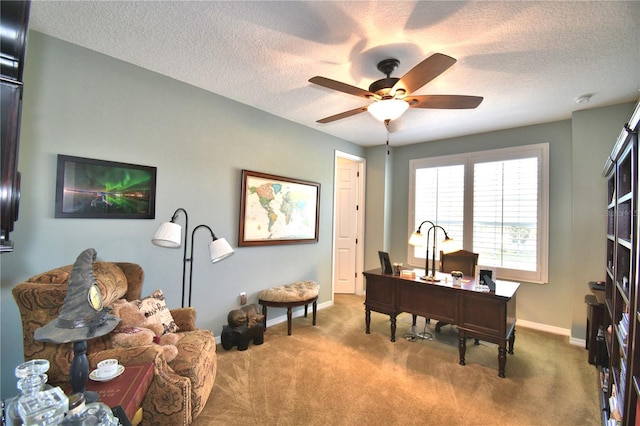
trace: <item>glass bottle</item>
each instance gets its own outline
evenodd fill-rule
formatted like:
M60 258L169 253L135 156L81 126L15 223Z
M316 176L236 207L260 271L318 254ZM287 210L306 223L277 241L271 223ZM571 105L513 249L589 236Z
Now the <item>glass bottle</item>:
M48 360L42 359L35 359L19 364L15 369L15 375L18 380L17 387L21 392L20 394L7 403L7 425L18 426L25 424L18 413L19 399L30 396L51 387L49 385L45 385L49 377L45 373L49 370L50 364Z
M68 398L59 386L50 389L39 391L34 394L23 396L18 400L18 410L25 426L54 426L59 424L63 419L68 409Z
M85 404L85 396L81 393L77 393L69 396L69 411L60 426L116 426L120 425L119 419L113 415L112 410L105 404L100 402L96 402Z

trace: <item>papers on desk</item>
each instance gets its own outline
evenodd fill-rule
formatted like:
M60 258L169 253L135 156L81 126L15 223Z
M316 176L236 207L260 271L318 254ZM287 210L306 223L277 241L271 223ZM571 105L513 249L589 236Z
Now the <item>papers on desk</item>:
M402 277L409 278L414 278L416 277L416 273L415 270L402 270L401 275L402 273Z

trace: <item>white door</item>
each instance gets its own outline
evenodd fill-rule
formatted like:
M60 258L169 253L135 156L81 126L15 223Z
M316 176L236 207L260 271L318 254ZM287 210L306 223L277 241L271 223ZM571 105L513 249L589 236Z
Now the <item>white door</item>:
M334 293L346 293L353 294L360 293L357 288L358 281L357 277L362 272L358 270L358 263L359 211L358 207L359 193L359 170L362 163L344 158L338 157L336 163L336 219L334 259Z

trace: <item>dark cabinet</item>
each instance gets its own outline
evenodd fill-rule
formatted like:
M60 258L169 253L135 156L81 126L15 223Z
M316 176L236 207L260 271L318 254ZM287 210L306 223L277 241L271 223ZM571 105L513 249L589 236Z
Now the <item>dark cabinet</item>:
M21 177L18 171L18 160L23 84L23 74L30 1L9 1L3 0L0 4L0 93L1 103L0 108L1 128L0 151L0 252L10 251L14 248L9 236L14 228L14 223L18 218L18 211L20 196L20 181Z
M607 207L606 267L604 327L603 332L609 359L608 365L600 367L601 387L603 410L603 421L606 425L615 420L625 425L633 425L640 421L640 412L636 413L636 407L640 402L640 319L638 299L638 250L640 242L638 238L638 122L640 118L640 102L629 123L623 128L609 157L606 162L603 173L607 179L608 190Z

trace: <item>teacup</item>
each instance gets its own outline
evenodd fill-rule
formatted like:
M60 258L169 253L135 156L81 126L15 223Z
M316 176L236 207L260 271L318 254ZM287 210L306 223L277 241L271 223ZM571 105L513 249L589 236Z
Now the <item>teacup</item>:
M98 369L97 370L97 375L101 377L109 377L115 375L117 371L118 365L119 364L117 359L105 359L97 364Z

